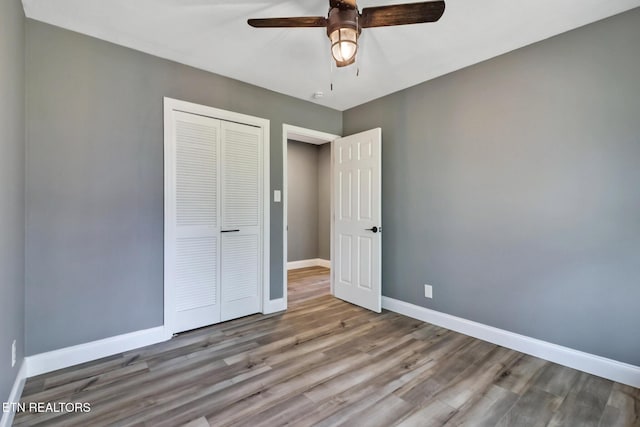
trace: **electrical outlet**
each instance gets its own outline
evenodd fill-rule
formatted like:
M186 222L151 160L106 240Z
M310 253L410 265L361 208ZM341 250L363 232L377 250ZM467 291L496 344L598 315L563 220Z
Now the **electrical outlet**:
M16 340L13 340L12 347L11 352L12 350L12 367L14 367L16 363Z
M425 284L424 287L425 298L429 298L432 299L433 297L433 292L432 287L431 285Z
M274 202L278 203L281 202L281 191L279 190L274 190Z

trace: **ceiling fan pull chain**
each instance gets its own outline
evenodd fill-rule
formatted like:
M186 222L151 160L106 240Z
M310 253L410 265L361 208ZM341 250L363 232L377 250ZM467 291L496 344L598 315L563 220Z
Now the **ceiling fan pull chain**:
M330 67L330 90L332 93L333 89L333 82L334 64L330 57L329 61Z
M360 65L359 67L360 58L364 58L363 53L364 51L361 38L361 34L358 34L357 52L356 61L356 66L357 68L356 73L356 77L359 77L360 73ZM360 27L360 12L356 17L356 22L359 29Z
M359 77L360 70L359 67L359 59L356 55L355 60L357 69L356 70L356 77ZM359 10L356 16L356 20L355 18L357 28L360 29L360 25L359 20L360 15ZM357 40L356 47L356 52L357 52L360 42L359 37L360 39L360 34L357 34L356 39Z

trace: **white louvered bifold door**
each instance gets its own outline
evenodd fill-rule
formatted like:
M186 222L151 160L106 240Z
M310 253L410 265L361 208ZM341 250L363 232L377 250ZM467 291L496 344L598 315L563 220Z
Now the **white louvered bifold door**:
M220 293L220 184L219 179L221 122L211 118L173 111L175 161L173 173L169 173L173 183L175 201L174 224L167 229L168 237L174 245L167 245L166 250L174 251L173 255L174 263L173 268L167 270L173 283L174 319L174 333L197 328L219 322L221 301Z
M260 128L229 122L222 122L221 156L223 160L221 166L221 204L222 208L221 253L221 317L222 321L260 312L261 308L262 268L262 228L263 184L262 180L263 156L262 131Z

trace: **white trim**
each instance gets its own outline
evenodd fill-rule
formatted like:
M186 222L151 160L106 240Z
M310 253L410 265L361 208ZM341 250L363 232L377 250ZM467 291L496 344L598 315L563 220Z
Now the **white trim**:
M167 97L164 97L164 101L165 113L169 108L169 111L179 111L187 113L196 114L217 119L250 125L268 130L269 128L270 120L225 110L203 105L175 99Z
M264 185L262 226L263 230L262 271L263 286L262 291L262 313L265 313L271 301L270 290L270 232L271 224L270 220L271 198L270 171L270 157L271 153L270 146L270 121L263 119L262 126L263 135L262 139L263 147L263 187Z
M322 267L331 268L331 261L318 258L314 259L309 259L305 260L293 261L287 263L287 270L291 270L296 269L312 267L318 266Z
M288 214L288 166L288 139L294 139L303 142L319 145L325 142L331 142L341 136L314 130L300 127L287 124L283 124L283 140L282 144L283 160L283 175L282 192L283 214L283 297L286 311L288 296L288 280L286 272L290 269L287 261L288 257L288 238L287 234ZM333 248L332 242L333 236L333 219L331 216L331 232L330 243L331 251ZM333 275L331 275L331 291L333 295ZM331 209L333 209L333 194L331 191ZM331 144L331 156L333 162L333 144ZM299 269L304 267L295 267ZM331 167L332 172L334 167Z
M324 138L313 137L311 136L297 133L295 132L289 132L286 139L290 140L306 143L314 145L323 145L331 141Z
M175 259L170 243L175 241L175 237L174 226L169 226L169 222L166 218L176 218L175 193L175 189L173 185L173 178L176 174L174 166L173 155L174 150L173 145L173 126L168 126L172 121L174 100L164 97L164 115L163 119L164 131L164 139L163 143L164 157L164 218L163 222L164 232L163 242L164 260L164 266L163 285L164 297L163 302L165 338L168 339L173 335L173 325L175 325L175 315L172 304L175 299L174 296L173 287L167 285L167 278L175 277Z
M283 124L283 136L285 145L287 139L294 139L303 142L312 143L316 145L321 145L325 143L330 142L340 137L340 136L329 133L287 124Z
M145 330L137 331L87 343L26 357L25 360L27 367L27 376L31 377L76 365L96 360L105 357L162 342L167 340L164 326L161 326Z
M549 361L608 379L637 388L640 387L640 367L632 365L529 337L472 321L436 311L398 300L383 296L382 298L383 308L397 313L442 327Z
M317 259L318 265L322 267L329 268L330 270L331 266L331 262L330 260L320 259L321 258Z
M19 403L24 387L27 377L27 365L26 360L23 360L19 369L13 386L7 401L7 403L14 404ZM0 420L0 427L10 427L14 421L15 411L12 410L8 412L0 412L2 416ZM2 411L2 407L0 407L0 411Z
M282 168L283 172L281 200L282 200L283 220L282 230L283 236L283 256L282 260L283 266L283 289L282 293L286 310L288 306L288 277L287 273L288 269L288 199L288 137L290 125L283 124L282 138L283 138L282 152L283 164Z
M263 243L262 256L262 271L261 308L263 313L270 300L270 209L271 205L270 172L270 121L266 119L170 98L164 96L164 213L165 217L164 226L164 251L165 255L164 266L164 322L166 339L170 338L175 331L174 324L174 315L172 307L175 299L166 278L174 276L172 269L174 264L168 245L174 240L173 235L174 231L167 218L175 217L175 197L171 183L171 177L175 175L173 168L173 153L169 143L172 138L172 128L166 124L171 123L173 111L180 111L232 122L240 123L260 128L262 132L263 156L263 194L262 239Z
M285 311L287 308L286 300L284 298L280 298L280 299L271 300L266 303L264 309L263 314L269 314L278 312L283 311Z
M287 270L291 270L303 268L313 267L318 266L317 259L308 259L306 260L302 260L287 262Z
M334 144L332 141L330 148L330 217L330 260L335 260L334 241L335 215L334 210L334 200L335 196L334 191L334 182L335 178L333 173L334 169L335 155ZM329 266L331 268L330 275L330 294L335 296L335 283L334 278L335 276L334 269Z

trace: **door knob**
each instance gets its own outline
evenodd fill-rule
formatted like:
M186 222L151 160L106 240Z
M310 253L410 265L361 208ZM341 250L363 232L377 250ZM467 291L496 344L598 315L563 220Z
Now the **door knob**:
M377 233L378 231L378 227L376 226L373 227L365 230L370 231L374 232L372 233Z

